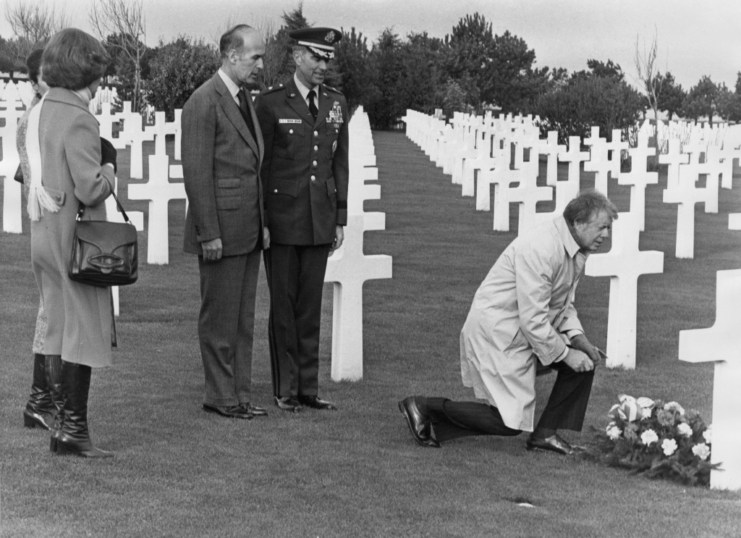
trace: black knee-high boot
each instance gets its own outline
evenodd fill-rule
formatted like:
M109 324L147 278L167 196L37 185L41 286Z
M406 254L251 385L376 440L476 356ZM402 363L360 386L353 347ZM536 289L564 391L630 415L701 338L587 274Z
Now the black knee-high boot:
M33 377L30 397L23 412L24 423L25 427L30 428L40 427L49 430L54 416L54 408L49 391L46 377L45 364L45 356L41 354L34 354L34 360Z
M56 453L56 445L61 429L61 425L63 418L61 380L61 369L62 363L61 356L57 355L46 355L45 361L46 380L50 396L54 409L54 417L51 426L51 435L50 450Z
M90 440L87 419L89 390L91 377L91 367L83 365L62 361L62 399L63 416L61 432L56 444L57 448L56 453L60 455L71 454L91 458L99 458L112 457L113 453L96 448Z

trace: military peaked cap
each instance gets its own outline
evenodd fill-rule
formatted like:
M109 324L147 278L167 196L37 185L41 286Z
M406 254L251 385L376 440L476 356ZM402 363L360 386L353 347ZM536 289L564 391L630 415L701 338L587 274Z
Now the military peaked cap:
M334 44L338 42L342 39L342 32L331 28L311 28L304 28L288 32L289 36L297 41L297 44L306 47L315 55L322 59L329 60L334 59Z

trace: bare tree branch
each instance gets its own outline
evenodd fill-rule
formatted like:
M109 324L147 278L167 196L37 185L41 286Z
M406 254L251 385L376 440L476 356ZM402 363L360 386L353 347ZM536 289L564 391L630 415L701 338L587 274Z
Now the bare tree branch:
M32 3L27 3L20 0L14 4L9 3L5 5L5 18L12 30L16 38L8 41L8 50L10 58L17 64L23 64L32 50L43 47L54 34L68 25L68 19L64 11L57 12L54 6L49 6L43 0Z
M93 0L89 14L89 21L93 30L106 44L119 50L133 64L135 80L132 110L139 110L141 103L141 70L142 58L146 50L146 26L142 0ZM107 40L107 36L115 36L119 39Z
M651 44L647 46L645 40L641 43L640 36L636 38L634 61L639 80L647 97L650 106L654 112L654 116L657 126L656 130L657 142L657 146L662 147L658 138L658 121L659 103L663 85L663 78L657 67L658 46L657 33L655 28Z

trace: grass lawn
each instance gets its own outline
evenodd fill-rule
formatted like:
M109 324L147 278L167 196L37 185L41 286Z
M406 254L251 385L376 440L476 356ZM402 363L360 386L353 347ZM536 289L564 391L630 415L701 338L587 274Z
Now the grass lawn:
M115 367L94 372L91 394L91 429L94 442L117 453L112 461L92 461L49 454L47 433L23 428L21 416L31 380L31 347L38 297L30 265L30 234L0 236L0 537L52 537L461 537L484 536L521 537L738 537L741 533L741 495L646 479L580 460L524 450L525 438L464 438L435 451L415 445L395 404L409 394L441 395L462 400L473 396L461 386L457 338L476 288L515 233L492 232L492 213L475 211L474 198L468 198L401 133L374 133L383 199L366 203L366 210L386 212L386 231L365 234L365 253L393 256L393 279L367 282L364 295L364 380L353 384L330 381L331 286L326 286L322 330L320 395L339 404L339 412L283 413L272 405L266 328L268 301L264 275L260 278L254 356L253 403L268 407L270 417L247 422L224 419L201 411L203 381L196 327L199 298L196 258L182 254L183 201L170 204L170 266L141 266L139 283L122 291ZM727 230L727 213L741 211L741 175L735 178L733 191L721 190L720 214L710 215L697 208L695 260L673 258L677 206L660 203L666 176L662 172L660 184L648 187L646 231L641 237L641 249L665 251L664 274L640 277L639 288L637 370L632 372L599 370L585 424L604 427L608 410L620 392L677 401L711 419L713 366L680 363L677 359L678 330L712 326L714 321L716 270L741 268L740 233ZM584 277L576 302L588 336L600 347L605 346L609 279ZM610 181L610 195L622 211L628 210L629 190ZM554 375L539 379L539 409L545 403ZM127 209L145 209L145 203L128 201L124 187L121 198ZM566 436L575 443L589 436L586 432ZM140 255L146 256L146 235L140 234ZM582 187L592 186L592 174L584 173ZM512 210L512 230L516 230L517 210Z

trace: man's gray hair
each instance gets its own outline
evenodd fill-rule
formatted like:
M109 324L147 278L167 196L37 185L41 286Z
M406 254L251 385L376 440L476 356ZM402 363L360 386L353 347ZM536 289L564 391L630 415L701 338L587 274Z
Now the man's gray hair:
M618 212L616 206L602 193L594 189L588 189L580 192L578 196L569 202L563 213L565 220L572 226L577 222L588 222L590 218L603 210L607 212L614 221L618 218Z
M246 24L238 24L230 29L224 34L222 36L220 40L220 55L222 59L227 58L229 51L234 49L239 50L244 46L243 31L253 29L252 27Z

